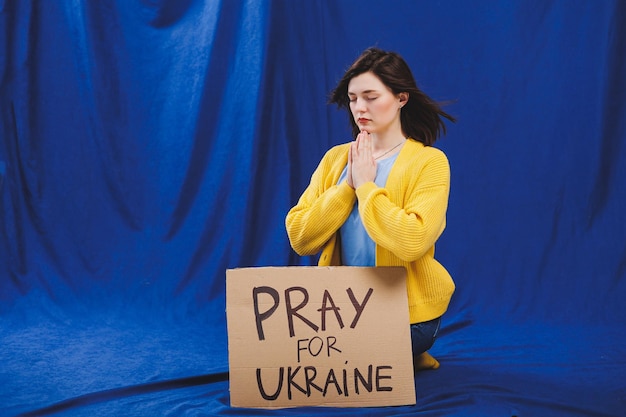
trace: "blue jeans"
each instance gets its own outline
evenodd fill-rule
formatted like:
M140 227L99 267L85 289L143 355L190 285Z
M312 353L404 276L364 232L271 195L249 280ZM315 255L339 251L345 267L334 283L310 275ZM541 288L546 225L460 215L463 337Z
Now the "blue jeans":
M441 317L428 321L419 323L415 323L410 325L411 334L412 350L414 356L417 356L431 348L435 341L440 328L441 321Z

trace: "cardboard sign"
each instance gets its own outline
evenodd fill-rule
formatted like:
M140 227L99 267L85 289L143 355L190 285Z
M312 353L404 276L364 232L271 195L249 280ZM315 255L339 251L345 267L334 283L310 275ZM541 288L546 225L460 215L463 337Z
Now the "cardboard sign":
M406 288L406 271L400 267L268 267L233 269L226 271L227 312L231 405L235 407L264 408L279 408L305 406L364 407L371 406L412 405L416 403Z

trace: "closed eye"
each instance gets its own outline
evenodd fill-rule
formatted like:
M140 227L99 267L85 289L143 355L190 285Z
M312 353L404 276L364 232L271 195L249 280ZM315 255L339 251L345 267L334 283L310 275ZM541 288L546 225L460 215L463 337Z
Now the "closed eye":
M379 97L377 96L371 96L363 98L367 101L373 101L377 99ZM348 96L349 102L355 102L357 101L357 97L355 96Z

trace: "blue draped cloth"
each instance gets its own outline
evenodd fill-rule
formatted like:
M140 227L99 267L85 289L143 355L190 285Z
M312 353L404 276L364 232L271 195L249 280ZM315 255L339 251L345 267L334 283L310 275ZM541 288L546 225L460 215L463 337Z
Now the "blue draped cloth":
M294 205L326 149L351 139L347 115L326 104L328 93L363 49L373 45L403 54L421 88L459 119L437 144L450 158L452 178L447 227L437 246L437 257L453 275L458 288L431 353L442 363L439 370L416 374L416 406L362 409L288 409L280 415L567 416L623 416L626 409L626 220L626 3L621 0L525 2L412 1L164 0L0 0L0 416L91 415L162 416L264 415L272 412L229 408L224 270L236 267L316 264L316 257L298 257L289 247L284 226L285 213Z

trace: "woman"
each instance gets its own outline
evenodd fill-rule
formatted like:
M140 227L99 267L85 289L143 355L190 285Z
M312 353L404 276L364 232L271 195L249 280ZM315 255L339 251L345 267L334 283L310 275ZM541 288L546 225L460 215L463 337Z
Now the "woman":
M435 341L442 316L448 307L455 285L447 270L434 259L434 244L444 230L449 191L450 173L448 162L443 152L431 146L445 129L442 118L455 121L417 87L410 69L402 57L395 53L370 47L352 64L331 94L330 102L350 110L350 119L355 141L331 148L325 155L312 176L310 184L286 217L286 226L291 245L299 255L312 255L321 252L318 265L379 266L402 266L406 268L412 345L415 370L439 368L439 362L427 352Z

